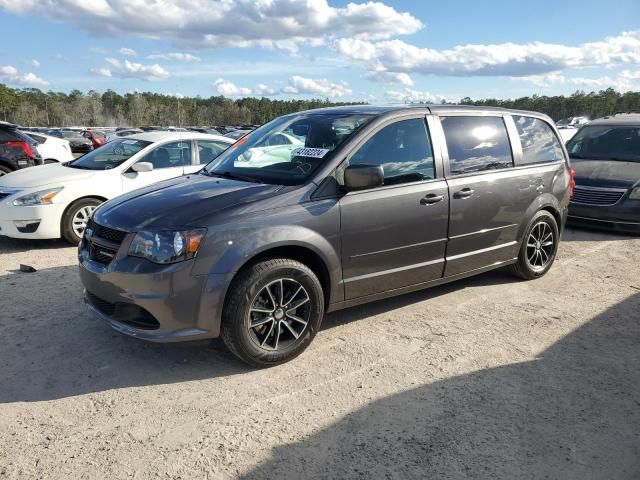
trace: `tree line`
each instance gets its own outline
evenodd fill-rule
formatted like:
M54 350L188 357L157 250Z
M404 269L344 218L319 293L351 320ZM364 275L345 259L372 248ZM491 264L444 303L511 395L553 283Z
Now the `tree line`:
M178 98L174 96L148 92L121 95L112 90L101 93L92 90L86 93L76 90L66 93L50 91L44 92L38 89L15 89L0 83L0 119L25 126L65 126L82 125L105 126L142 126L146 125L175 126L261 124L281 115L309 109L349 104L331 102L327 99L295 100L281 100L265 98L253 98L231 99L220 96ZM620 93L612 89L595 92L578 91L569 96L542 96L536 95L509 100L491 99L473 100L468 97L461 99L459 103L467 105L494 106L544 112L555 120L570 116L586 115L595 118L620 112L640 111L640 92Z
M610 88L596 92L577 91L569 96L542 96L536 95L509 100L492 99L474 100L468 97L462 99L459 103L467 105L490 106L535 111L545 113L556 121L562 118L585 115L593 119L619 113L635 112L640 114L640 92L632 92L620 93Z

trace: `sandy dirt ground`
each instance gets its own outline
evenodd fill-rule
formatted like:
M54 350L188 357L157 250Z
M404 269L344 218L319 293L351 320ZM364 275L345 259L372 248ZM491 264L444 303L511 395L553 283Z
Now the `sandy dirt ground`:
M291 363L267 370L251 370L231 356L220 342L173 345L147 344L118 334L87 318L82 303L74 249L60 242L25 242L0 240L0 478L123 478L220 479L381 478L640 479L640 239L567 229L556 265L544 279L523 283L499 271L441 287L331 314L308 351ZM20 262L35 266L36 273L17 273Z

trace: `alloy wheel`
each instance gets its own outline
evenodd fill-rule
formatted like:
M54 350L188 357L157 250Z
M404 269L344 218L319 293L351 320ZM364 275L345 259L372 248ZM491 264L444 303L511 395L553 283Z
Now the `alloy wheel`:
M541 221L535 225L531 230L527 242L527 260L533 270L538 271L544 270L552 258L555 246L555 241L553 231L551 227L548 223Z
M281 278L271 282L261 289L252 301L248 316L248 327L251 338L262 349L273 351L283 349L296 342L304 332L310 320L311 312L310 296L304 287L297 281L290 278Z
M79 209L74 215L72 221L72 227L74 232L78 237L82 237L88 221L94 211L97 207L92 205L88 205Z

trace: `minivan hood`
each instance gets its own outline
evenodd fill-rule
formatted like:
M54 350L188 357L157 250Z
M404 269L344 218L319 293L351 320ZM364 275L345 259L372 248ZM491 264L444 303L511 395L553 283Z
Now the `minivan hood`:
M104 226L132 232L147 229L170 229L188 226L198 226L195 222L220 210L243 203L248 203L269 196L283 188L282 186L258 184L195 174L167 180L147 187L129 192L105 203L94 213L95 222Z
M630 188L636 184L640 179L640 162L631 162L607 160L593 160L571 159L571 165L575 172L577 185L581 185L601 187L607 187Z
M57 163L22 169L0 177L0 188L4 187L13 188L30 188L49 185L63 186L71 181L83 180L95 175L96 171L85 170L67 167L62 164Z

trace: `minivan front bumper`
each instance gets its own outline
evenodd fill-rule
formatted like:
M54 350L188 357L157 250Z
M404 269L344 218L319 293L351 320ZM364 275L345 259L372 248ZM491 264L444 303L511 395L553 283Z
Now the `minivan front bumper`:
M129 257L117 258L107 266L90 258L86 249L81 248L79 254L79 270L84 289L84 302L93 317L106 323L118 332L137 338L155 342L176 342L219 337L222 308L229 279L226 275L207 275L195 276L190 273L194 261L188 261L170 265L157 265L140 258Z
M569 224L574 226L626 233L640 234L640 201L636 200L629 200L625 197L619 202L614 205L606 206L585 205L572 202L569 207L569 213L568 220Z

